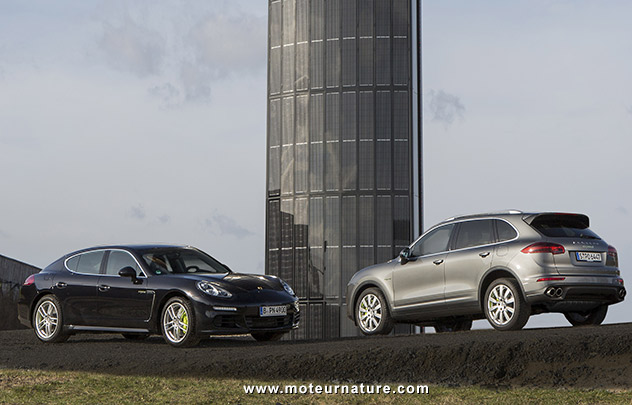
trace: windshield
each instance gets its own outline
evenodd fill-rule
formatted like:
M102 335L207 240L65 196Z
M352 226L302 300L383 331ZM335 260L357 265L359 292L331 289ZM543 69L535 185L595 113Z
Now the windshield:
M146 264L152 274L156 275L180 273L225 273L230 272L229 268L216 260L200 251L194 249L180 248L168 249L153 250L143 254L142 257Z

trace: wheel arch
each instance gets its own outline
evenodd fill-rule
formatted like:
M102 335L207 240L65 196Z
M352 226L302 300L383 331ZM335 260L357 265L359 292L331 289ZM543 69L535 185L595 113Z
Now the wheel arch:
M185 299L191 302L191 297L183 291L179 290L171 290L164 295L157 304L155 308L154 317L154 321L153 325L158 333L162 332L161 318L163 309L167 302L172 298L177 297Z
M359 298L362 292L370 288L375 288L379 290L384 296L386 300L386 305L387 303L389 311L392 315L392 308L387 295L386 289L375 280L369 280L360 284L354 291L352 299L350 302L352 303L352 310L353 322L357 325L356 313L355 309Z
M526 296L523 285L519 278L514 272L509 269L505 267L498 267L488 270L484 275L479 283L478 294L478 300L480 308L484 313L484 297L488 287L495 280L501 278L508 278L512 279L516 281L520 289L520 293L526 302Z
M54 296L59 300L52 291L48 290L43 290L39 292L38 292L32 301L30 305L29 312L28 311L29 321L32 327L33 326L34 312L36 306L41 299L48 295L50 295ZM63 311L63 307L59 309Z

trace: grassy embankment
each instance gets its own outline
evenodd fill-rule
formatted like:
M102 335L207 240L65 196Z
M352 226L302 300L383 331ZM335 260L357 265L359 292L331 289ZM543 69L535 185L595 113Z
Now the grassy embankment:
M293 404L415 404L419 403L440 404L484 403L493 404L519 403L540 404L590 404L609 403L632 404L632 391L525 389L488 389L476 387L462 388L429 387L429 394L412 395L402 394L357 395L347 394L292 394L286 395L244 394L244 384L306 385L310 382L265 381L227 379L223 380L199 378L117 376L104 374L72 372L59 372L28 370L0 370L0 403L66 403L72 404L101 403L177 403L254 404L268 403Z

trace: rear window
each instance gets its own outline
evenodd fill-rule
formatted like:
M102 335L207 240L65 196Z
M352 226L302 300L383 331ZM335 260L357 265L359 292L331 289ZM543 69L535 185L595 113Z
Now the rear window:
M543 215L535 218L530 225L547 237L558 238L573 238L596 239L602 239L588 228L588 222L587 217L579 215Z

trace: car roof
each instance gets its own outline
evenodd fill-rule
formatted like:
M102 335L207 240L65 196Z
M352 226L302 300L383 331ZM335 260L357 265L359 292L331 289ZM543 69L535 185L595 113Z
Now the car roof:
M184 248L194 248L189 245L165 244L161 244L155 243L153 244L129 244L107 245L100 245L86 248L75 251L66 255L67 256L73 255L94 250L120 249L132 251L144 251L154 249Z
M448 218L441 222L442 224L445 223L470 219L494 217L519 216L524 219L530 222L529 220L542 215L571 215L582 216L588 218L585 214L574 213L556 212L525 212L518 210L511 209L513 210L508 210L492 212L472 214L462 215L452 217Z

